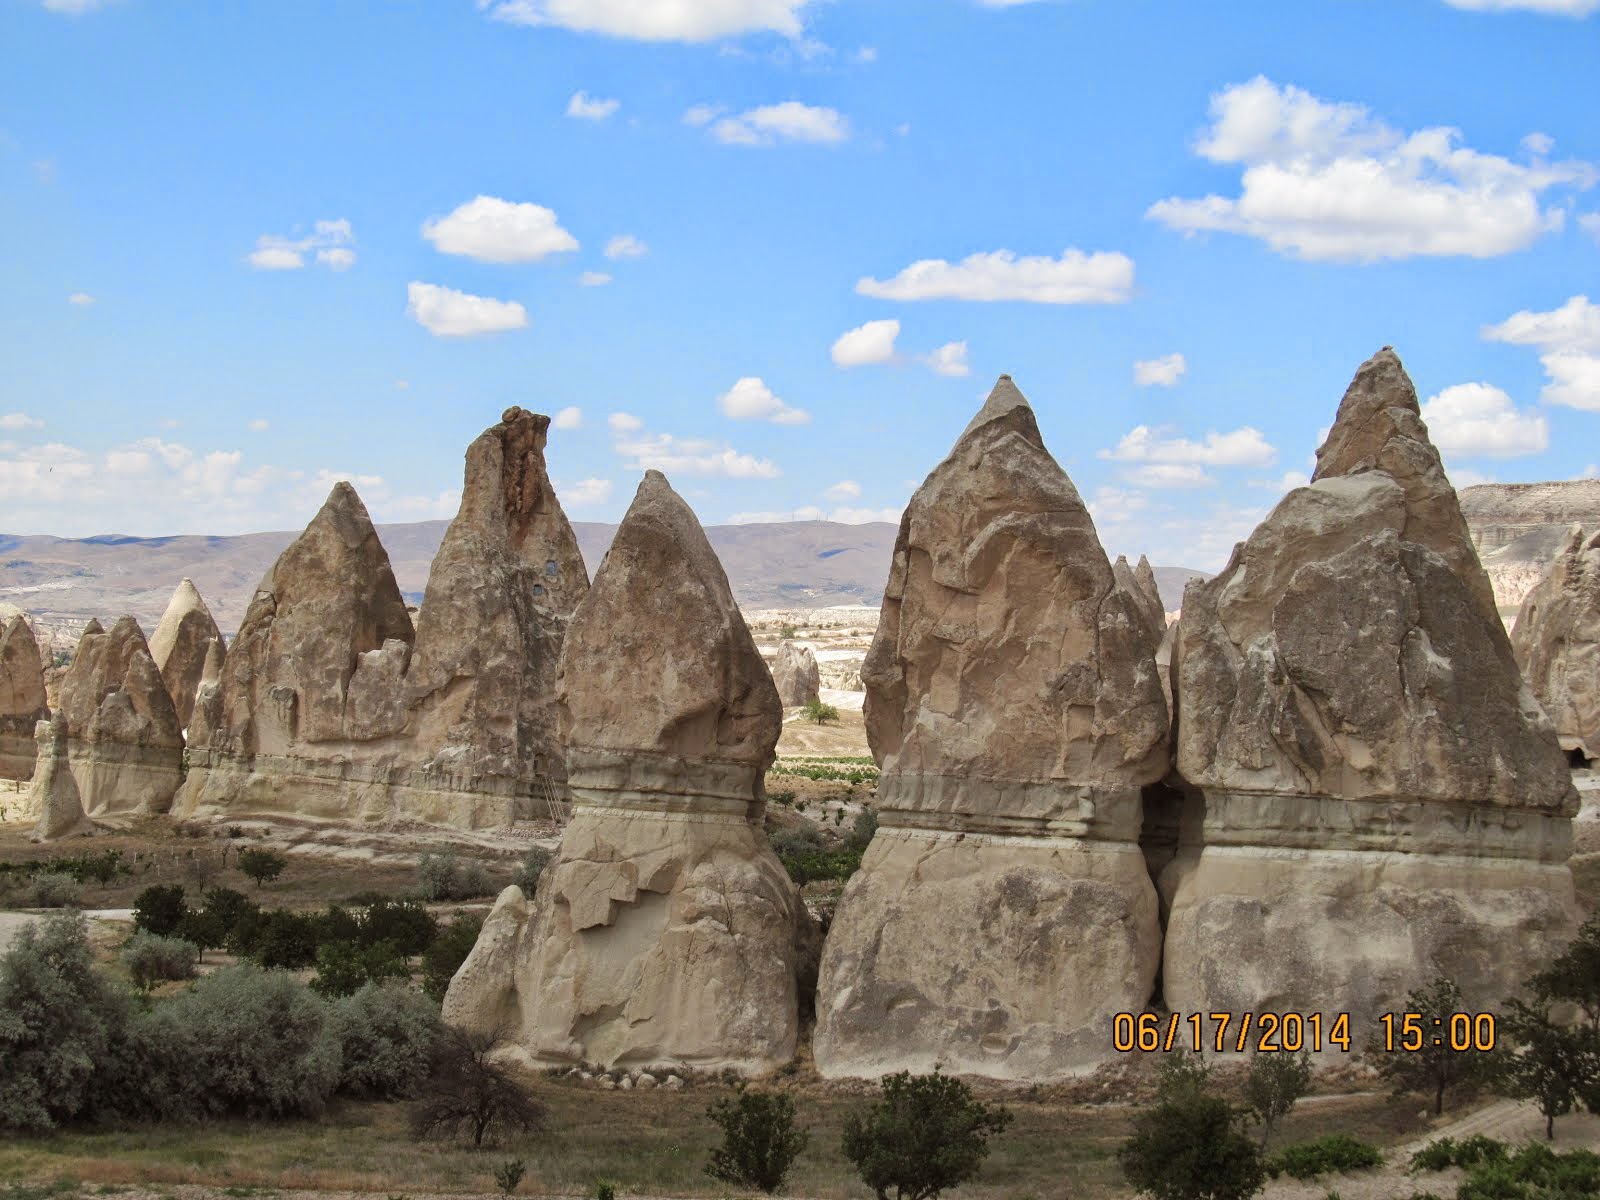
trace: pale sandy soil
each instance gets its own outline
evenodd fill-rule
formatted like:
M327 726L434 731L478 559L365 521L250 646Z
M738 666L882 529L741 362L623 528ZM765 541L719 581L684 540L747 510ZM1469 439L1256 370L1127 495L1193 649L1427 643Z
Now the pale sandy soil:
M862 757L870 754L866 736L864 718L859 706L848 707L831 698L831 693L824 693L825 702L835 704L839 711L838 721L819 725L802 718L799 708L786 712L783 730L778 743L777 752L780 757L833 755L843 757Z

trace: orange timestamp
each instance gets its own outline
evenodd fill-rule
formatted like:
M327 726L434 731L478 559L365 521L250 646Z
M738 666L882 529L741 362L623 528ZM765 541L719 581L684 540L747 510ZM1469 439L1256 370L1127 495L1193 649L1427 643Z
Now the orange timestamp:
M1350 1013L1248 1012L1235 1013L1227 1011L1189 1014L1115 1013L1112 1021L1113 1049L1120 1053L1170 1051L1179 1048L1195 1051L1236 1052L1254 1051L1259 1053L1340 1050L1348 1053L1351 1046Z

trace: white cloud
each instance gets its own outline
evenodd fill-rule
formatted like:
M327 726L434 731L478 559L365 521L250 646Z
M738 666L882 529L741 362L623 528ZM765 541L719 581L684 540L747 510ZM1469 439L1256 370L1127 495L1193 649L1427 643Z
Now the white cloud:
M856 283L856 293L883 299L906 301L948 299L976 301L1022 301L1057 304L1126 302L1130 298L1134 276L1134 261L1119 252L1086 253L1068 248L1058 260L1046 256L1018 257L1009 250L972 254L956 265L941 259L918 260L886 282L865 276Z
M610 498L613 490L612 480L599 478L590 478L574 482L569 485L559 485L556 490L564 508L577 508L594 506L603 503Z
M559 430L574 430L580 428L582 424L582 411L580 407L574 406L568 406L563 408L555 414L552 420L553 427Z
M1096 457L1114 461L1159 464L1189 464L1214 467L1267 466L1275 461L1277 452L1256 428L1245 426L1227 433L1208 432L1202 442L1172 435L1175 431L1170 427L1153 427L1140 424L1123 437L1113 449L1099 451Z
M46 424L43 420L22 412L12 412L0 416L0 429L12 431L34 428L41 428Z
M936 374L949 377L964 377L970 374L968 359L968 344L965 340L946 343L921 358Z
M1518 457L1542 452L1548 445L1548 424L1544 416L1531 409L1517 410L1507 392L1486 383L1465 383L1446 388L1421 404L1421 414L1435 446L1446 456Z
M336 271L343 271L355 263L356 255L350 247L354 240L351 224L347 219L315 221L311 235L295 238L264 234L257 239L256 249L247 256L247 262L256 270L292 270L304 268L306 254L314 254L314 260Z
M1152 205L1146 215L1183 233L1218 231L1255 236L1277 252L1308 260L1366 262L1422 256L1495 256L1519 250L1563 224L1562 206L1541 207L1541 194L1559 185L1590 187L1598 177L1592 165L1576 162L1524 165L1462 146L1460 130L1432 126L1407 135L1386 125L1358 104L1326 102L1298 87L1278 85L1260 76L1212 96L1211 125L1196 147L1206 159L1243 168L1239 197L1169 198Z
M566 115L573 118L594 121L602 121L613 115L620 107L620 101L616 99L605 99L589 96L580 89L572 95L566 109Z
M894 318L867 322L842 334L832 345L831 356L835 365L841 368L892 362L895 356L895 341L900 331L900 322Z
M1542 132L1536 131L1528 133L1521 139L1520 144L1527 153L1536 157L1543 157L1548 156L1555 146L1554 138Z
M858 499L862 493L862 489L859 483L847 479L838 482L826 489L824 495L826 499L837 500Z
M71 293L68 298L68 302L74 306L85 307L95 304L95 297L87 293L79 291Z
M754 108L737 115L719 119L711 128L712 137L725 144L753 147L770 146L781 140L819 144L838 144L850 138L849 120L832 108L812 106L793 100Z
M80 16L97 11L108 6L117 0L42 0L42 7L48 11L71 16Z
M247 429L252 432L265 432L270 428L270 424L268 420L263 418L253 419L247 423Z
M1581 229L1590 234L1600 245L1600 212L1583 214L1578 217L1578 223Z
M605 286L613 281L613 276L608 273L589 270L585 270L579 277L579 285L585 287L594 287Z
M611 237L604 250L604 255L607 259L616 260L642 257L648 253L648 246L643 241L631 234L622 234Z
M525 307L519 303L477 296L441 286L413 281L408 284L408 314L435 336L471 336L505 331L525 327L528 323Z
M1543 401L1587 411L1600 411L1600 305L1592 304L1586 295L1573 296L1560 308L1547 312L1519 311L1502 323L1482 328L1482 336L1487 340L1539 347L1543 352L1540 359L1548 378L1540 396Z
M763 420L777 424L792 425L809 423L809 412L789 406L776 396L760 377L742 377L717 400L723 414L734 420Z
M1159 358L1135 361L1133 365L1134 382L1138 386L1155 386L1174 387L1186 372L1187 366L1183 353L1174 353Z
M1129 468L1123 472L1124 480L1137 486L1160 488L1187 488L1209 486L1215 481L1201 466L1190 463L1170 463L1148 463Z
M617 453L623 456L630 470L656 469L671 474L724 476L730 478L776 478L782 473L773 462L738 452L726 444L698 438L679 438L669 434L650 434L619 440L615 447Z
M624 412L614 412L608 416L607 423L612 432L618 434L625 434L639 431L643 426L643 421L634 415Z
M1249 486L1284 494L1297 488L1307 486L1310 481L1310 475L1303 471L1289 470L1277 478L1249 480Z
M729 524L748 524L781 523L796 521L827 521L844 524L861 524L879 522L898 524L904 509L894 507L876 508L840 507L828 510L812 504L786 511L756 511L735 513L728 518Z
M478 0L479 11L487 11L492 19L520 25L549 25L579 32L648 41L702 42L752 33L770 32L794 39L802 33L801 14L811 0Z
M708 124L726 111L722 105L702 104L696 104L685 111L682 117L683 123L694 127L702 127Z
M1524 11L1541 14L1582 18L1600 10L1600 0L1444 0L1451 7L1472 11Z
M518 263L539 261L551 255L580 249L578 241L559 224L556 214L550 209L537 204L513 202L480 194L442 218L433 218L423 224L421 234L441 252L493 263Z

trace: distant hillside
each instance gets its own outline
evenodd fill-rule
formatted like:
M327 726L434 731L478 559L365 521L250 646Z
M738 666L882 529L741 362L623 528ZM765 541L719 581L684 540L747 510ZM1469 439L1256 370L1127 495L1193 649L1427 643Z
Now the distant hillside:
M1474 542L1493 585L1502 616L1510 626L1521 601L1543 575L1571 524L1578 523L1591 530L1600 524L1600 480L1584 479L1535 483L1478 485L1461 489L1458 496Z

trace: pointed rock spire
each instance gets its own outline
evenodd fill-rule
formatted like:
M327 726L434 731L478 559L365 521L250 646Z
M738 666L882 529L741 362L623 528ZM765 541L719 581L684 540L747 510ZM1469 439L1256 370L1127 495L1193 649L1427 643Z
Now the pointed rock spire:
M220 633L204 601L192 580L186 577L178 585L150 641L150 651L174 704L181 727L188 728L196 695L205 667L207 655L213 644L220 644Z
M1552 719L1563 749L1579 751L1586 760L1600 757L1600 531L1591 534L1575 523L1569 530L1543 578L1522 601L1511 635L1512 648L1531 690Z
M19 613L6 622L0 633L0 777L24 781L31 777L36 762L35 726L49 717L43 668L38 646L28 622Z
M782 705L785 709L803 706L820 698L820 669L812 649L808 646L785 640L779 647L772 672Z
M86 817L77 784L69 760L69 737L67 723L63 714L57 712L52 718L39 722L36 729L37 763L29 793L29 804L36 821L32 837L35 842L50 841L92 832L93 824Z

